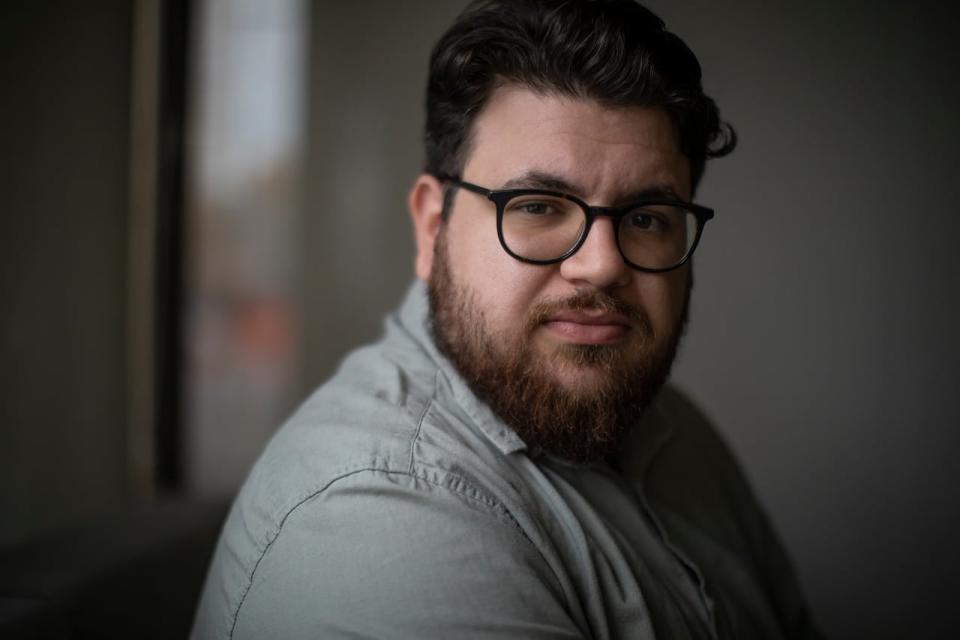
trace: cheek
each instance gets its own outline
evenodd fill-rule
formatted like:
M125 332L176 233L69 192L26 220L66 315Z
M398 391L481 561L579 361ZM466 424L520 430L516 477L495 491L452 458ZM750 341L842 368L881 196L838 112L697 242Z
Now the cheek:
M689 266L662 274L638 274L635 281L642 304L658 333L670 330L678 323L683 313L689 280Z
M549 276L549 269L522 263L507 255L500 245L496 235L496 230L466 223L455 225L452 218L448 238L448 254L452 273L455 283L472 294L479 308L483 309L488 328L502 335L509 335L523 326L531 304L536 300Z
M542 292L543 286L539 268L520 263L504 253L497 245L497 252L489 256L473 279L475 291L480 299L486 314L488 325L502 335L506 336L517 332L524 326L530 307Z

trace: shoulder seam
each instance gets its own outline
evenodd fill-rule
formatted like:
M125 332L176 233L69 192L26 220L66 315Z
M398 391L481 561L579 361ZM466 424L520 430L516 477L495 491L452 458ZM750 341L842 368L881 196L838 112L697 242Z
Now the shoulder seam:
M252 587L255 575L261 562L280 534L288 518L300 507L342 479L364 472L379 472L389 475L402 475L421 480L439 488L448 490L471 502L481 505L494 512L490 515L502 520L496 512L500 511L508 517L511 524L519 531L523 538L532 543L507 508L499 501L491 497L483 499L484 492L477 491L473 492L465 491L465 486L473 487L472 483L453 473L448 474L458 482L445 484L432 479L425 473L414 473L412 453L410 471L394 470L378 467L367 467L354 469L337 476L315 491L311 492L292 506L281 519L274 533L261 552L249 574L248 583L233 613L228 639L232 640L238 620L240 611Z
M346 472L333 478L319 489L309 493L295 504L283 515L275 531L261 552L250 573L248 583L233 614L228 638L232 640L239 615L240 610L252 586L254 577L261 562L277 538L290 515L306 502L323 492L336 482L344 478L366 471L384 470L376 467L365 467Z

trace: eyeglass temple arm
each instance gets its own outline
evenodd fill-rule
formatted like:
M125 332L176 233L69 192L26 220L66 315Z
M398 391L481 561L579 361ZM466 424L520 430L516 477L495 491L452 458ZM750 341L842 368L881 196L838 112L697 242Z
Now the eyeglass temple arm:
M455 177L442 174L434 176L439 180L456 187L463 188L474 193L487 197L491 195L492 191L471 183L459 179Z

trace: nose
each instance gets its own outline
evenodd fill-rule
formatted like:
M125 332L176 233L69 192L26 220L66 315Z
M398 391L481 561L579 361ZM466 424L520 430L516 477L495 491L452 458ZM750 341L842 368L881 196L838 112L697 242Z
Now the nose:
M586 238L578 251L561 263L560 270L561 276L578 286L589 285L597 289L602 290L619 287L628 284L632 271L623 259L618 248L613 220L603 216L595 218Z

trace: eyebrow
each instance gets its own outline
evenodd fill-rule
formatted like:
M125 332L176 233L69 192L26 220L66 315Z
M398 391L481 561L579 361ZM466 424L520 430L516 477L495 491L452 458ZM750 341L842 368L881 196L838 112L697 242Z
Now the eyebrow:
M537 170L530 170L519 176L506 181L501 188L502 190L515 189L542 189L562 192L584 198L585 189L568 181L562 176L548 172ZM652 185L628 193L618 199L619 202L613 204L627 204L651 198L661 198L677 200L682 200L670 185Z
M568 192L577 195L582 195L583 191L571 183L567 182L564 178L558 175L536 170L530 170L520 176L508 180L501 188L506 189L527 188L536 189L545 189Z

